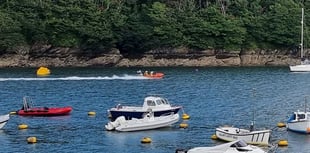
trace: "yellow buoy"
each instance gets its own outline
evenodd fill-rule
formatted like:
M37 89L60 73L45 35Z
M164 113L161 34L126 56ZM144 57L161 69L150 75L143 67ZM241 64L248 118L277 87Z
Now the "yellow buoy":
M35 137L28 137L27 140L28 143L36 143L37 142L37 138Z
M288 146L288 141L286 140L280 140L278 143L279 146Z
M50 74L50 70L48 68L44 67L40 67L37 71L37 75L40 76L45 76Z
M147 137L143 137L145 138L142 138L141 143L151 143L152 142L151 138Z
M178 126L181 128L187 128L188 126L188 124L186 123L182 123Z
M91 111L89 112L88 113L89 116L93 116L96 115L96 112Z
M215 140L219 138L214 134L211 136L211 139Z
M286 126L283 122L279 122L278 124L277 122L277 127L281 128Z
M29 126L25 124L21 124L17 127L20 129L27 129L28 127Z
M182 116L182 119L186 120L190 118L191 117L187 114L185 112Z
M8 114L12 115L16 115L16 111L13 111Z

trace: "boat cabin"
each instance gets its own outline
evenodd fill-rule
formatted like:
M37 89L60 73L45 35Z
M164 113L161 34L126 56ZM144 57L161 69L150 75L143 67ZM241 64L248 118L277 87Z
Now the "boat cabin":
M149 96L144 99L143 107L146 108L166 108L164 107L170 108L171 106L167 99L165 98L164 98L157 96Z
M306 112L302 112L298 111L297 112L293 112L295 113L291 116L290 121L300 121L307 120L309 114L310 117L310 113Z

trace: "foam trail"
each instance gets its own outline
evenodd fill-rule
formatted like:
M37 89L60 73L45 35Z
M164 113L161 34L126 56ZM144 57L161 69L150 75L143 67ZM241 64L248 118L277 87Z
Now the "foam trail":
M0 81L48 81L65 80L69 80L67 81L74 80L72 81L79 80L136 80L149 79L147 78L142 76L136 75L128 75L126 74L122 76L113 75L112 77L107 76L101 77L103 76L93 77L85 77L73 76L67 77L53 78L45 77L39 78L41 77L35 78L0 78Z

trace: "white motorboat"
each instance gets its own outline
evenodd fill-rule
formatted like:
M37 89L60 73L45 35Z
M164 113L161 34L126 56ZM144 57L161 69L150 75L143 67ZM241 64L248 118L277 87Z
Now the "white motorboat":
M306 134L310 134L310 112L308 111L307 110L307 96L305 99L305 110L303 111L299 111L293 112L293 113L289 118L287 122L287 129L294 132L302 133Z
M153 96L148 96L144 98L144 101L143 106L124 106L120 104L119 104L115 107L108 110L108 113L112 121L121 116L124 116L127 120L132 118L136 118L138 119L142 118L145 113L147 113L148 109L152 109L153 112L155 117L161 116L163 115L172 113L177 114L178 112L182 107L180 106L172 106L169 101L165 98L155 95L151 95Z
M238 140L231 142L215 146L211 147L196 147L185 151L181 149L177 149L175 153L266 153L264 150L258 147L252 145L248 145L245 141L241 140Z
M0 118L0 129L1 129L5 126L8 121L10 117L10 115L8 114L4 115L1 115Z
M156 117L155 117L153 111L152 113L151 111L144 115L145 116L141 119L133 118L129 120L126 120L124 116L122 116L118 117L115 121L110 121L109 123L105 125L106 130L127 131L125 132L133 131L148 130L160 128L170 126L175 123L179 121L179 114L175 114L171 113L172 114Z
M249 144L262 145L268 145L271 133L271 130L256 130L254 131L250 130L227 126L223 127L216 128L216 136L220 139L226 141L244 140L245 142Z
M244 129L231 126L224 126L216 128L216 136L220 139L226 141L244 140L245 142L249 144L262 145L269 145L270 135L271 137L271 130L267 129L261 130L256 130L254 129L255 117L255 110L253 107L253 118L251 122L250 127L249 129ZM253 97L255 94L255 90L254 88Z
M300 44L301 54L300 53L301 57L301 63L298 65L290 65L289 67L291 72L310 72L310 61L306 58L304 58L304 46L303 44L304 40L303 42L304 36L303 32L304 22L304 8L302 8L302 12L301 27L301 40Z

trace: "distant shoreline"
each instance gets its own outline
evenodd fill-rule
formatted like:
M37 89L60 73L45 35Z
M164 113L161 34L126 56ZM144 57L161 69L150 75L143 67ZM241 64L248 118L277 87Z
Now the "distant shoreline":
M214 55L199 56L195 56L185 55L189 57L175 57L171 56L167 57L160 57L157 55L144 55L138 58L126 58L119 54L106 54L94 57L82 57L74 56L70 55L65 57L53 56L55 57L48 56L36 57L32 57L28 55L9 54L5 54L0 57L0 68L9 67L37 67L41 66L56 67L90 67L94 66L101 67L171 67L175 66L182 67L210 67L233 66L286 66L291 65L298 64L299 60L298 58L293 58L287 55L259 55L255 54L249 55L237 55L221 57Z

